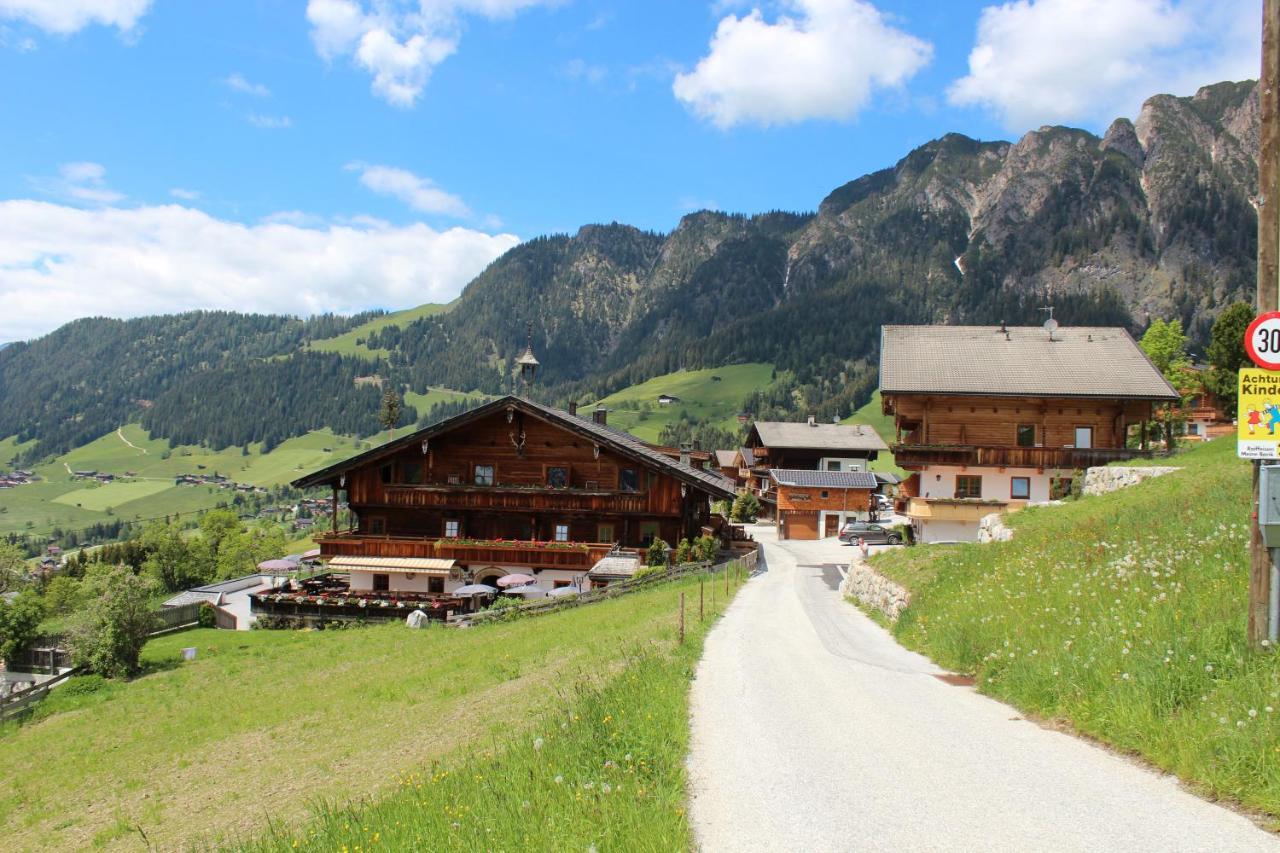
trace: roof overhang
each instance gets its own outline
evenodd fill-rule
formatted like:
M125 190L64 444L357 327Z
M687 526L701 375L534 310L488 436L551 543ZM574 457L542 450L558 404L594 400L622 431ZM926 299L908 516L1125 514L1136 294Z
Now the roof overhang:
M358 556L338 556L329 561L327 566L328 570L347 571L377 571L424 574L434 576L448 576L456 561L452 559L436 558L409 558Z

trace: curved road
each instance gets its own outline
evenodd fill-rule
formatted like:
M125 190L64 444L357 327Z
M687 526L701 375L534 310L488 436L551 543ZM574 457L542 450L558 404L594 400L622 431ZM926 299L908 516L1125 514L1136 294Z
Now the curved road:
M761 572L744 587L720 624L710 633L692 690L691 821L703 851L958 850L987 851L1280 851L1280 841L1241 816L1186 793L1174 778L1153 773L1084 741L1028 723L1011 707L933 677L942 672L927 659L902 648L882 629L839 597L837 561L847 561L851 551L825 542L775 542L771 528L760 528L756 538L765 544Z

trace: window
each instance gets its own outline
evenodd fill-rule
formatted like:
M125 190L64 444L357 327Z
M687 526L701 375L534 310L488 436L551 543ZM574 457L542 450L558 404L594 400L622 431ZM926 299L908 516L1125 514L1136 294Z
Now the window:
M546 473L546 477L547 485L553 488L565 488L568 484L568 469L564 467L548 467Z
M641 522L640 529L641 541L644 546L649 546L653 541L659 537L659 522Z
M456 474L448 474L447 477L447 483L450 485L460 485L460 475Z
M1075 429L1075 448L1088 449L1092 448L1092 442L1093 428L1089 426L1077 426Z
M841 462L837 460L828 460L826 466L827 471L837 472L841 471Z
M372 588L374 592L389 591L389 574L377 573L372 575Z
M967 475L956 475L955 498L981 498L981 476Z
M494 467L491 465L474 465L474 484L482 486L490 486L494 485Z
M386 532L385 519L382 517L370 517L369 522L369 531L371 535L384 535Z
M615 542L615 529L613 524L600 524L597 528L597 537L596 542L601 543L611 543Z
M1010 495L1013 500L1030 500L1030 477L1013 477L1011 480L1011 486Z
M820 498L825 499L829 498L829 491L823 489L820 493Z
M554 528L554 539L558 542L569 542L569 524L556 524Z
M444 592L444 577L428 577L428 593L441 594Z
M408 484L417 484L421 483L421 479L422 467L420 463L412 462L414 463L402 463L401 468L401 482Z
M557 589L564 588L570 586L571 582L567 580L553 580L553 589Z
M460 533L460 522L457 520L446 520L444 523L444 536L447 538L458 538Z
M636 469L621 469L620 474L620 490L628 492L634 492L638 491L638 482Z
M393 466L389 464L381 467L380 470L380 480L382 484L390 484L393 480Z
M1036 429L1035 425L1027 425L1023 424L1016 427L1016 442L1018 447L1034 447L1036 443Z

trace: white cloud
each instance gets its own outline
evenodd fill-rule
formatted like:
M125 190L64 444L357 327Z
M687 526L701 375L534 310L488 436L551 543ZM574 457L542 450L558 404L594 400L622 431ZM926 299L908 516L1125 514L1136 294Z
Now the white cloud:
M269 97L271 93L267 86L250 82L244 76L239 73L232 73L222 82L230 88L236 91L258 97Z
M84 161L61 164L57 178L33 177L28 179L32 186L47 195L90 204L111 204L122 200L124 196L108 187L105 180L106 168L99 163Z
M181 205L86 209L30 200L0 201L0 340L25 339L48 331L76 317L100 315L126 317L203 308L307 315L323 311L352 312L372 307L396 307L451 300L484 267L520 241L516 236L456 228L440 231L419 223L397 228L372 220L313 228L281 223L250 225L218 219Z
M592 64L580 58L574 58L565 63L562 69L563 76L571 80L584 81L592 85L598 85L603 82L608 75L608 68L602 65Z
M363 0L309 0L306 13L317 52L327 61L349 55L355 63L373 76L372 91L391 104L402 107L411 107L425 88L434 69L457 50L461 36L461 22L467 15L495 19L509 17L527 8L543 5L553 5L560 0L419 0L417 4L404 0L375 0L367 5Z
M0 18L23 20L46 31L62 35L72 34L92 23L115 27L124 33L133 29L139 19L149 10L152 0L0 0Z
M397 198L413 209L423 213L448 215L457 218L467 218L472 214L461 198L438 187L429 179L418 176L408 170L382 165L373 165L355 162L347 165L346 169L360 173L360 183L372 191Z
M291 127L293 123L291 118L287 116L275 116L253 113L247 115L247 120L256 127L267 129L282 129Z
M867 104L874 88L900 86L931 60L932 45L890 25L878 9L864 0L785 0L785 13L770 24L758 8L740 18L731 14L720 21L707 54L691 72L678 74L673 85L674 95L694 113L724 129L747 122L767 126L815 119L850 120Z
M199 191L177 187L169 189L169 193L172 197L187 201L194 201L201 198L201 194Z
M952 84L947 95L954 105L982 107L996 114L1011 130L1021 130L1047 123L1080 122L1104 124L1119 115L1134 116L1145 98L1155 93L1190 94L1200 85L1224 80L1256 78L1260 65L1260 17L1255 0L1016 0L982 10L974 47L969 56L969 74Z

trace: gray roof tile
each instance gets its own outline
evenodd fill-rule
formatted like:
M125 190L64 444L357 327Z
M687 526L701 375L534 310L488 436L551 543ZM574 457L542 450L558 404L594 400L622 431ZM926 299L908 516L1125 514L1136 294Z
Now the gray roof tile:
M797 422L773 422L757 421L753 428L763 446L769 448L794 448L819 449L836 451L845 450L861 452L888 450L887 445L872 427L859 424L836 424Z
M1176 400L1178 395L1124 329L1102 327L1061 327L1053 333L1053 341L1042 327L1007 327L1007 334L994 326L911 326L889 325L882 327L880 378L881 393L926 393L1003 396L1048 396Z
M854 471L842 472L790 469L772 469L769 474L779 485L799 487L858 489L875 490L880 483L874 474Z

